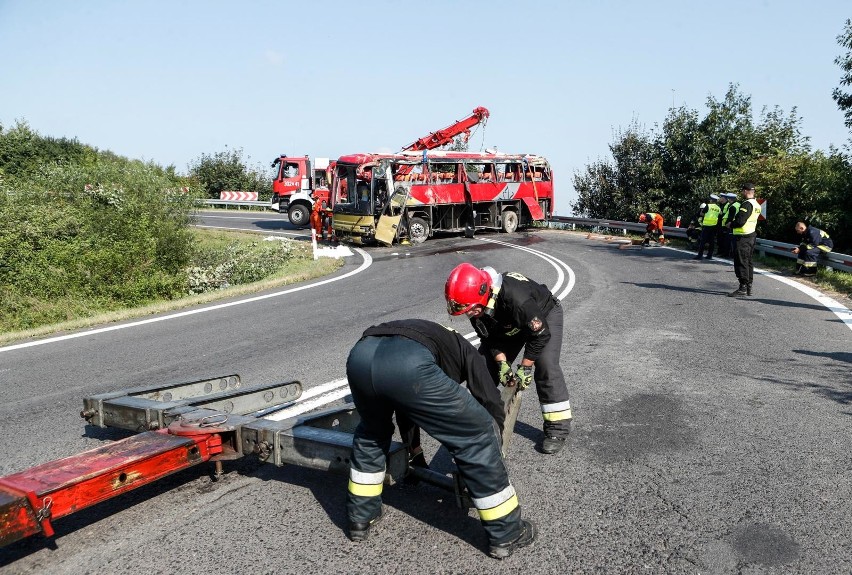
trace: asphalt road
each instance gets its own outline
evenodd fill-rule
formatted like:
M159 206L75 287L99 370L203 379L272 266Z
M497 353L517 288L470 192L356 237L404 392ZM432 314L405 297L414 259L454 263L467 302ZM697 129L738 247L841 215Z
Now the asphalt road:
M565 293L566 332L561 353L575 415L574 430L565 451L553 457L535 451L542 422L534 394L526 394L507 461L525 515L539 524L539 540L501 563L485 556L486 541L474 511L456 510L452 498L432 486L395 486L385 490L386 517L366 543L353 544L344 536L346 477L289 466L279 468L247 459L227 464L225 479L212 483L207 466L191 469L55 522L55 546L37 536L0 550L0 573L318 573L852 573L852 455L852 330L835 314L791 285L763 276L756 277L753 299L725 298L736 283L730 264L691 260L688 254L664 248L622 250L574 233L541 230L521 233L438 238L417 246L366 249L370 266L338 281L263 299L155 322L17 349L0 348L0 476L126 437L122 432L85 427L79 415L84 396L135 386L237 373L249 384L299 379L308 389L343 377L347 352L367 326L391 319L421 316L470 332L468 321L446 316L442 288L449 270L462 261L522 272ZM240 213L202 218L203 225L260 229L270 233L299 234L279 215ZM447 453L430 442L425 446L433 468L448 473L453 466ZM358 252L333 277L341 277L365 264Z

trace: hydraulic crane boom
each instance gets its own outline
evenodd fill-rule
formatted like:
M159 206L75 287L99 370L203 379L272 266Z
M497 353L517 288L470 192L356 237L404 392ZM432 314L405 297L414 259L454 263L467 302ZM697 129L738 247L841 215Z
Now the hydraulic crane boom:
M417 140L401 149L404 151L410 151L431 150L450 143L457 136L461 134L470 135L470 130L475 126L486 121L490 114L486 108L482 107L476 107L470 116L458 121L443 129L432 133Z

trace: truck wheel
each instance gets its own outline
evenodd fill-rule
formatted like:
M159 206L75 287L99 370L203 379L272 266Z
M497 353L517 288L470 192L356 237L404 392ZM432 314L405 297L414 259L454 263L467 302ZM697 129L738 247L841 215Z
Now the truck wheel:
M298 227L302 227L308 224L310 216L310 211L304 204L298 203L300 204L290 205L288 211L288 218L291 224Z
M425 219L418 217L411 217L408 224L408 229L409 241L414 244L418 244L424 242L428 237L430 230L429 224Z
M507 210L502 213L502 230L506 233L512 233L516 231L518 227L518 216L516 212L511 210Z

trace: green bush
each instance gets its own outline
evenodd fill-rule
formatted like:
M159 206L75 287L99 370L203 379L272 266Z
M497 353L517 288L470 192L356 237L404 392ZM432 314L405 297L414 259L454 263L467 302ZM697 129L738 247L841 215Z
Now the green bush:
M157 165L130 160L65 141L63 147L83 152L57 157L55 146L45 144L25 126L20 125L0 135L0 249L0 291L4 304L0 310L0 325L18 330L76 315L93 301L108 309L136 305L157 299L178 297L185 292L186 272L194 246L190 225L196 196L184 190L185 182Z

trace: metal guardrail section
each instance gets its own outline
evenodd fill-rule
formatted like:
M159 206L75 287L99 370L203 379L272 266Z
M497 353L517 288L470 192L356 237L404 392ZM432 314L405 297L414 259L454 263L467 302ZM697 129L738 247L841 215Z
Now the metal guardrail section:
M248 201L228 200L206 199L202 201L202 203L209 206L242 207L270 207L270 201Z
M646 225L638 222L628 222L609 220L554 216L548 221L563 224L569 224L573 227L585 227L615 229L620 230L626 235L627 230L641 232L646 231ZM798 256L790 251L799 245L758 238L756 242L756 251L762 255L769 254L795 260ZM820 257L819 264L852 274L852 256L840 253L831 252ZM672 237L687 238L686 229L676 227L664 226L665 235Z

